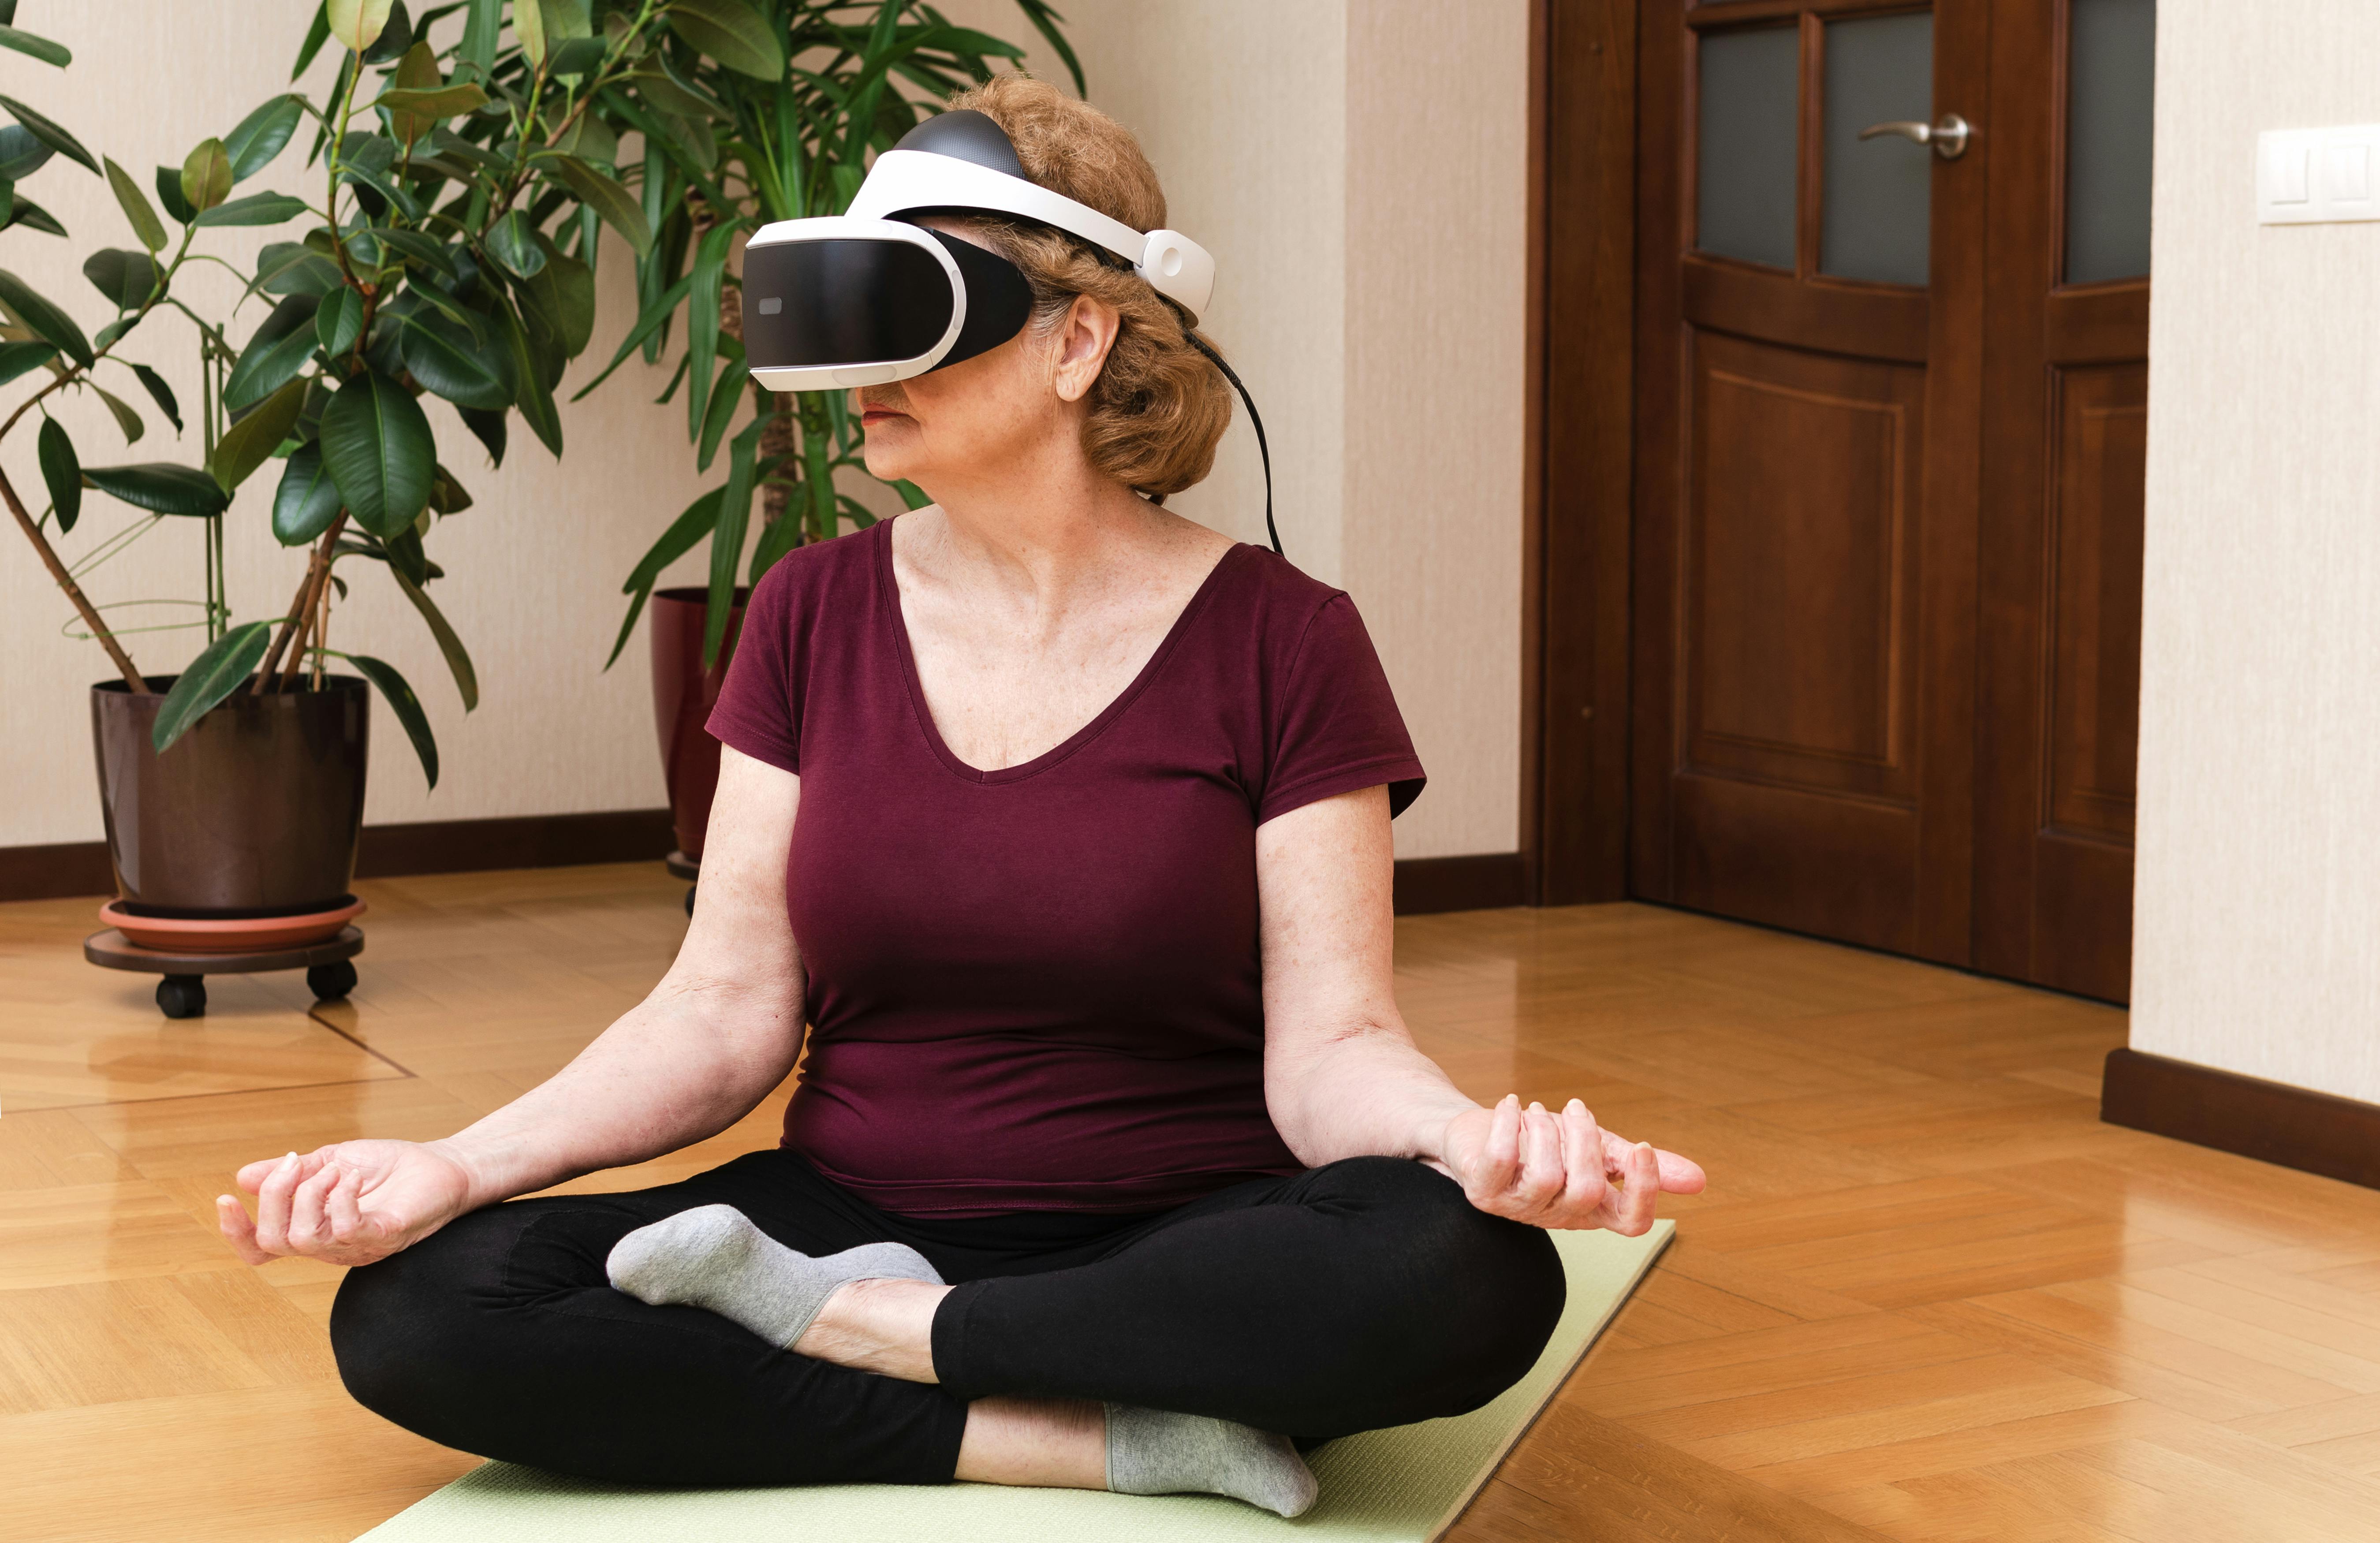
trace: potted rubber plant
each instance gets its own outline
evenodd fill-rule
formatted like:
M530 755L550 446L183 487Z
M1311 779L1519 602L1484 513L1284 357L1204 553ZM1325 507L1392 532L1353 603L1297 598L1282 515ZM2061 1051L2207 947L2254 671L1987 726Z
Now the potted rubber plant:
M736 257L740 240L771 221L843 213L858 189L870 154L889 148L951 95L1024 58L1018 44L953 22L920 0L674 0L667 33L640 35L634 67L597 93L595 106L615 140L636 135L642 155L625 168L655 237L637 263L638 321L589 392L634 354L660 362L674 342L679 358L662 403L684 389L686 430L700 471L725 453L724 482L699 496L662 534L622 586L630 600L606 668L619 657L649 601L656 718L678 846L671 869L689 879L697 871L719 763L718 744L702 729L725 674L748 588L793 546L874 522L868 507L835 487L839 472L865 469L858 433L841 393L772 394L750 382L745 368ZM1085 88L1082 69L1062 30L1062 17L1042 0L1018 0L1019 10ZM708 584L656 590L662 571L708 541ZM909 507L926 502L913 486L893 485ZM750 541L754 498L760 505L759 538Z
M1 96L0 169L12 200L6 228L67 233L14 186L55 159L106 179L139 246L96 250L82 268L115 314L88 335L64 307L0 268L0 380L30 386L0 428L33 430L47 504L38 516L2 471L0 497L118 676L91 689L103 809L119 892L115 917L208 928L214 938L344 921L362 813L370 693L376 690L406 732L433 788L438 747L410 684L382 660L331 647L331 623L355 563L382 570L417 610L438 644L468 711L479 695L469 653L428 592L442 572L426 547L438 521L469 506L469 495L443 463L420 395L444 397L492 458L502 459L513 412L554 456L564 443L552 391L593 332L597 225L607 223L639 252L650 246L643 212L584 138L593 97L609 78L565 0L468 0L424 19L455 17L459 36L441 49L411 23L400 0L327 0L300 46L294 80L333 43L342 58L323 99L281 93L153 177L154 201L134 176L28 105ZM202 649L177 674L144 675L78 576L161 518L206 521ZM48 407L72 393L103 401L128 440L143 431L140 413L103 383L121 370L181 431L181 407L161 374L127 357L169 314L189 322L200 361L201 463L93 464ZM233 615L223 583L225 517L237 489L277 458L270 532L308 559L286 608L244 623ZM261 310L245 329L203 318L177 291L211 230L303 220L294 239L267 244L234 312ZM133 507L135 520L70 566L57 544L74 536L92 491ZM313 196L237 191L310 128ZM67 49L16 28L10 5L0 43L63 68Z

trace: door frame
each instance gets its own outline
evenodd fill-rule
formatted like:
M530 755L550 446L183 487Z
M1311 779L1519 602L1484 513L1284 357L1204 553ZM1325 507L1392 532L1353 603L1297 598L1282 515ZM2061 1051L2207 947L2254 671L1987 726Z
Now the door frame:
M1632 532L1634 498L1638 46L1640 0L1532 0L1531 30L1528 456L1524 476L1523 848L1529 898L1540 905L1617 900L1627 896ZM1553 337L1578 340L1557 358L1550 353Z

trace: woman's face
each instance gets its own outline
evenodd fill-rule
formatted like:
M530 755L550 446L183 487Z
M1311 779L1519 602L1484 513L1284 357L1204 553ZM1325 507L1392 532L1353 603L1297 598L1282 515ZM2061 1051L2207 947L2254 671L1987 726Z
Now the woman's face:
M854 390L850 402L864 429L866 466L880 480L905 479L941 501L975 485L997 485L1032 475L1035 466L1052 456L1081 457L1080 431L1087 395L1115 334L1118 318L1112 309L1084 296L1052 325L1035 320L1016 337L973 358L907 380ZM953 222L923 221L970 241L973 235Z

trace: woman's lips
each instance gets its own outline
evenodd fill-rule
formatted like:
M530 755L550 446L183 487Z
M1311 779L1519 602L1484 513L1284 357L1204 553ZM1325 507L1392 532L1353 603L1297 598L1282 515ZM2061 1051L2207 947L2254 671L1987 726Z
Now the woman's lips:
M879 422L908 416L889 409L880 408L869 408L863 411L860 420L863 428Z

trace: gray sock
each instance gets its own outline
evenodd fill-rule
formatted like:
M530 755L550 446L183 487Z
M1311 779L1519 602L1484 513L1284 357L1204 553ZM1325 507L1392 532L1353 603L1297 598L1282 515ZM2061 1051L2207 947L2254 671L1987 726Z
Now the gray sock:
M1315 1503L1318 1483L1289 1439L1216 1418L1110 1403L1105 1404L1108 1488L1113 1492L1145 1495L1192 1492L1224 1494L1286 1517L1296 1517Z
M736 1209L721 1203L690 1209L627 1233L607 1256L607 1275L613 1287L650 1305L679 1304L702 1307L736 1322L774 1345L790 1348L802 1335L833 1292L846 1282L870 1278L904 1278L941 1285L940 1276L919 1253L895 1242L870 1244L816 1258L771 1240Z

